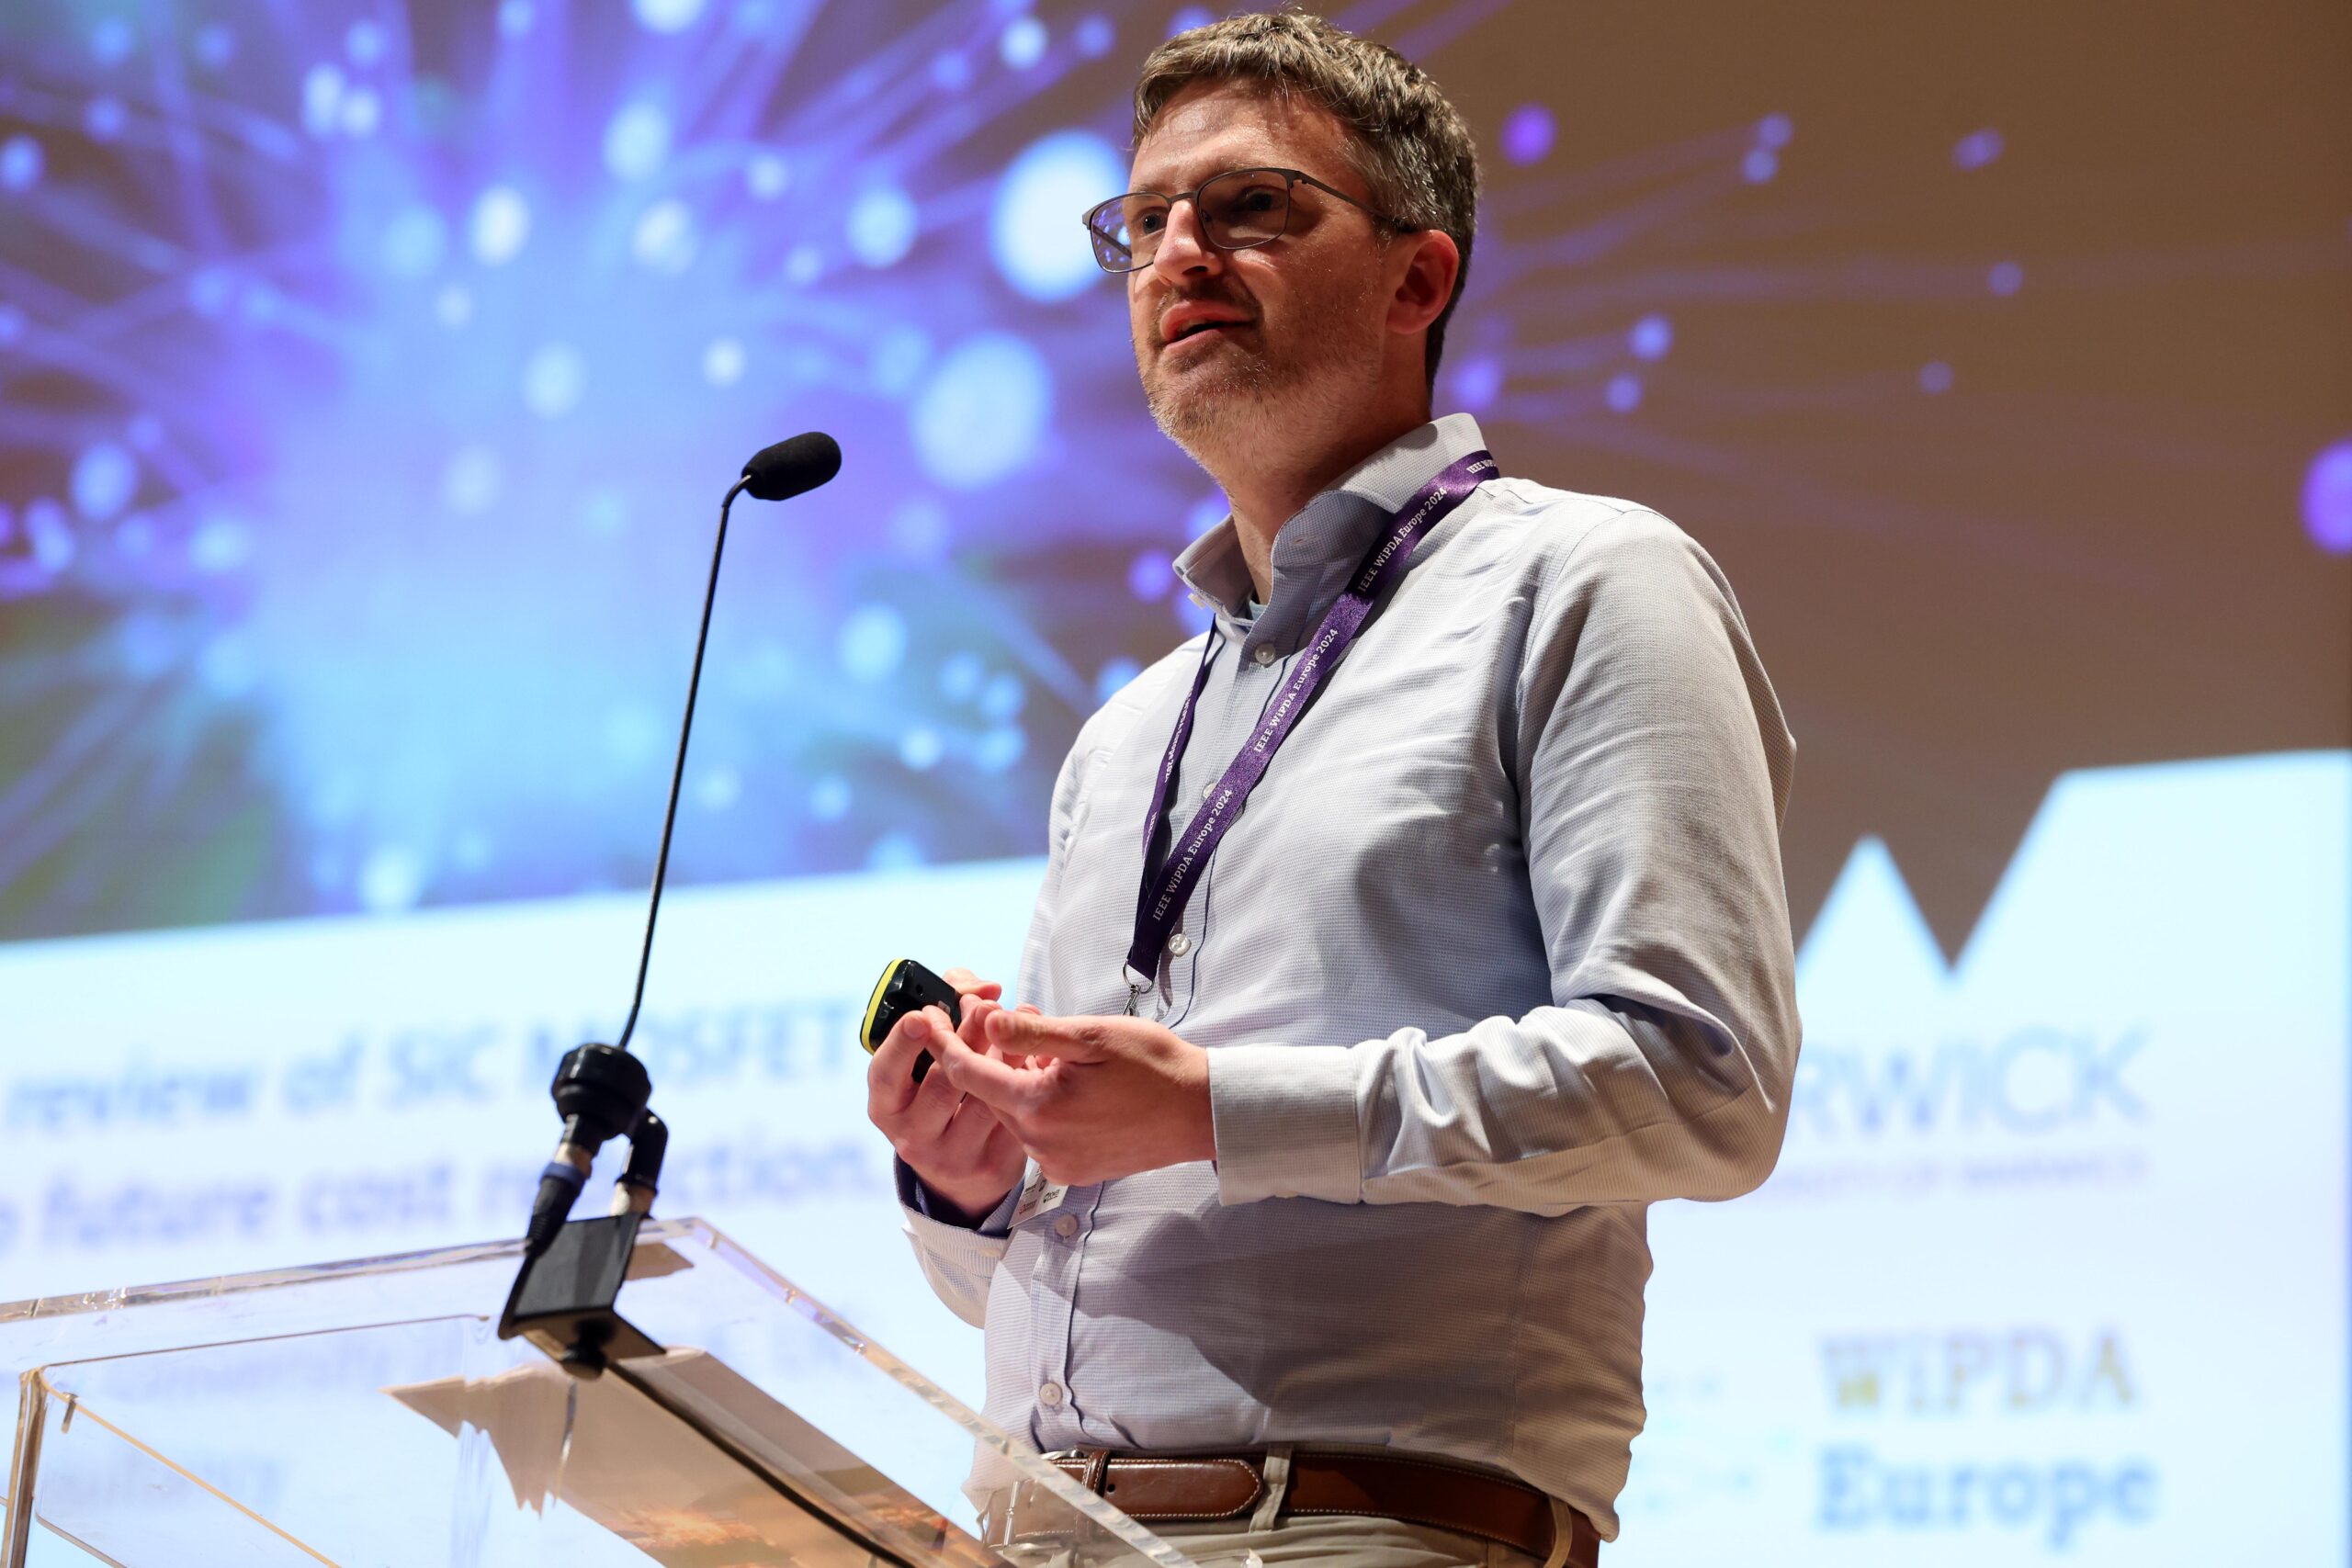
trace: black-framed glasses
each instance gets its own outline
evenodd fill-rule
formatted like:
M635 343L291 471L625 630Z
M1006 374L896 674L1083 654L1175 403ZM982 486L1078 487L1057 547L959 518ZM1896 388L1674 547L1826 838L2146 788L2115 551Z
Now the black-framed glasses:
M1304 183L1362 209L1377 222L1404 232L1415 228L1377 210L1329 184L1294 168L1254 167L1224 172L1204 182L1194 192L1172 197L1151 191L1132 192L1113 197L1089 209L1083 217L1098 263L1107 273L1126 274L1150 265L1174 205L1184 200L1193 202L1207 243L1225 251L1263 246L1285 233L1294 186Z

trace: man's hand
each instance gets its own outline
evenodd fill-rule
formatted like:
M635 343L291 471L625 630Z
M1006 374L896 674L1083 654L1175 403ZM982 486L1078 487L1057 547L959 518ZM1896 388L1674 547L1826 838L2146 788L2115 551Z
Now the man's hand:
M1020 1179L1025 1164L1023 1145L986 1104L967 1095L942 1069L945 1042L957 1040L956 1027L944 1010L935 1007L902 1016L870 1060L868 1068L869 1118L930 1191L958 1212L933 1216L971 1224L995 1208ZM964 1053L1012 1074L1035 1070L988 1046L982 1032L987 1017L1001 1010L1001 987L959 967L942 976L962 996L963 1040L957 1043ZM918 1085L912 1076L917 1056L928 1049L935 1066Z
M933 1045L941 1075L971 1098L967 1106L984 1105L1052 1180L1071 1184L1090 1183L1216 1156L1206 1052L1156 1023L1123 1017L1046 1018L1026 1009L1013 1013L991 1009L980 1021L985 1050L952 1037Z

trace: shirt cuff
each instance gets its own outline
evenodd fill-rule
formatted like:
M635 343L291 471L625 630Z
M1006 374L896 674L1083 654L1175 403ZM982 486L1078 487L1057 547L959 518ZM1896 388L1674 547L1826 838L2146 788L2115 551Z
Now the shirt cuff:
M1305 1197L1348 1204L1362 1201L1363 1168L1353 1063L1348 1047L1244 1044L1219 1047L1207 1052L1219 1201L1228 1206L1272 1197Z
M934 1213L934 1206L952 1207L929 1190L904 1160L893 1156L894 1175L901 1206L933 1227L989 1237L1001 1237L1009 1234L1012 1217L1026 1182L1018 1181L994 1209L973 1224Z

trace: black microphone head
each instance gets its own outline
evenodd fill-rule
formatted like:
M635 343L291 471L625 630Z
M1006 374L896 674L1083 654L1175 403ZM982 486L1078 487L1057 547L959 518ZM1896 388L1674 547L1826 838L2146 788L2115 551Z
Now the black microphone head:
M831 435L820 432L808 432L768 446L754 455L744 466L741 476L749 481L745 488L755 499L773 502L791 498L825 484L836 476L842 461L840 447Z

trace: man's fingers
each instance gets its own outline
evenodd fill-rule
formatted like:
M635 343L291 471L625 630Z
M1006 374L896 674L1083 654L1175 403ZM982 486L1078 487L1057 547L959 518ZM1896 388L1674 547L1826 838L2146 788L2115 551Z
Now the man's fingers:
M957 1090L951 1118L933 1144L940 1160L948 1167L960 1167L978 1163L990 1136L1003 1131L1003 1124L986 1102Z
M1000 983L984 980L967 968L958 967L946 970L940 977L963 996L975 996L993 1000L1001 997L1002 988Z
M939 1039L954 1035L942 1010L935 1007L901 1016L869 1065L869 1114L879 1122L888 1122L901 1134L918 1128L933 1136L944 1125L959 1091L930 1072L918 1083L913 1077L916 1064L925 1051L937 1056ZM909 1116L918 1116L917 1123L905 1122Z
M1011 1054L1088 1062L1102 1060L1106 1054L1100 1033L1090 1026L1047 1018L1040 1014L1018 1010L992 1013L986 1024L988 1041Z
M976 997L965 1001L957 1032L963 1042L977 1051L986 1047L985 1019L990 1012L1001 1010L1001 1004L991 999Z
M900 1017L874 1053L868 1067L870 1106L876 1111L891 1114L903 1111L912 1100L919 1087L912 1080L913 1063L927 1043L928 1020L917 1024L920 1014L909 1013Z
M1035 1076L973 1050L958 1038L948 1034L935 1043L940 1066L958 1089L973 1096L1001 1115L1017 1116L1028 1107L1034 1095Z

